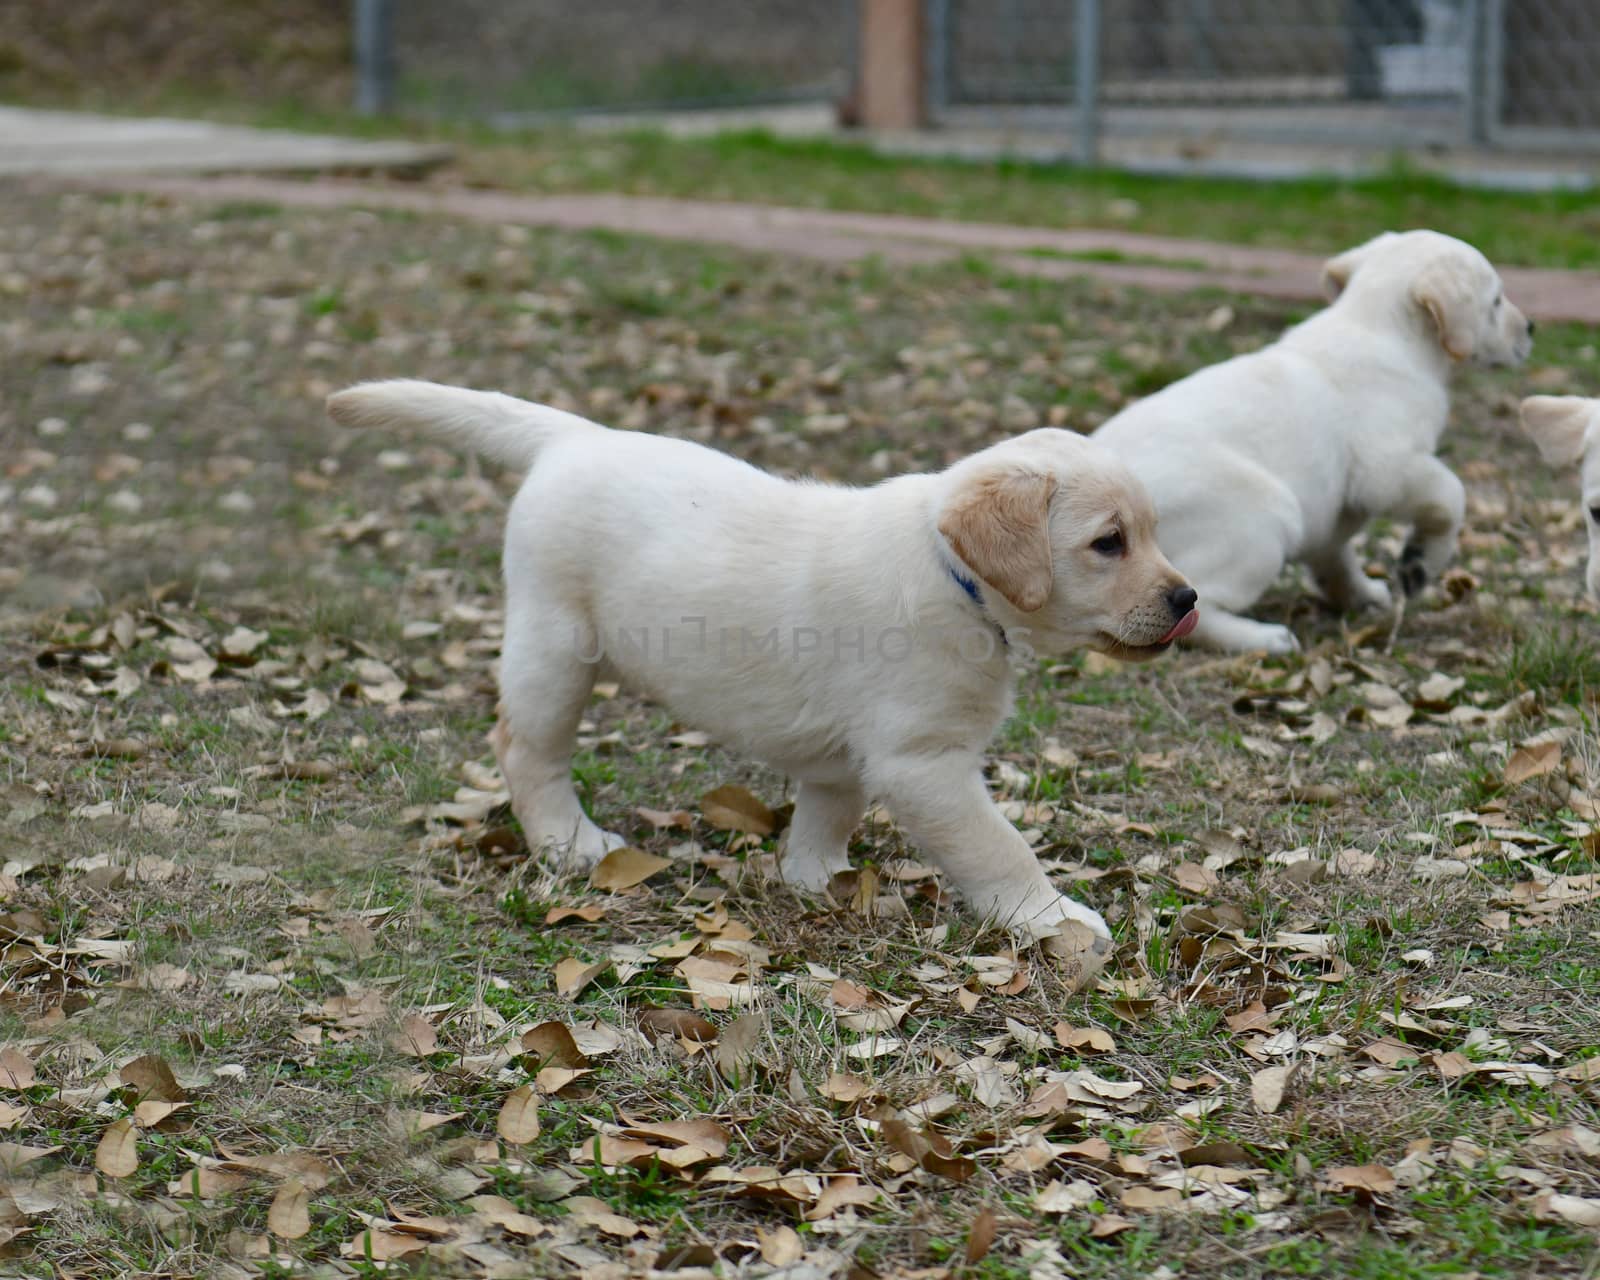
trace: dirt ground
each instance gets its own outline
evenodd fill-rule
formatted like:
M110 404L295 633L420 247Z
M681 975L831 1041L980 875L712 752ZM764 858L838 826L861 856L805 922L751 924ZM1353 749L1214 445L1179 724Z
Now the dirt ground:
M1579 599L1583 532L1574 477L1547 474L1513 423L1520 394L1600 387L1594 334L1550 325L1526 370L1463 373L1445 454L1470 487L1469 527L1456 570L1401 617L1334 617L1287 581L1261 610L1298 628L1308 652L1273 663L1186 653L1137 669L1079 656L1023 673L1017 713L993 751L992 785L1058 878L1113 921L1119 950L1093 990L1072 996L1057 969L960 913L882 815L857 833L857 874L828 900L800 899L769 878L788 785L623 690L598 689L576 766L591 811L638 846L594 886L526 859L486 747L499 636L498 533L514 478L426 442L339 431L319 411L325 393L358 378L401 374L503 389L628 427L689 436L776 470L854 483L931 466L1043 422L1088 430L1132 397L1267 338L1300 313L1285 303L1018 278L980 257L938 266L818 265L599 234L531 232L401 214L8 191L0 239L8 359L0 376L0 972L6 1045L0 1051L0 1270L27 1275L546 1275L1159 1276L1592 1275L1600 1194L1595 609ZM1399 532L1377 527L1367 547L1374 572L1393 564Z

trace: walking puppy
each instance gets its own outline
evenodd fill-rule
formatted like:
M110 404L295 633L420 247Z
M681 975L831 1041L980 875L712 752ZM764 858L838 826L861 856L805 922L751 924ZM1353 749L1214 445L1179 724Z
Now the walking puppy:
M1448 417L1450 372L1456 363L1516 364L1528 356L1533 326L1505 297L1494 267L1471 245L1431 231L1386 233L1327 262L1323 275L1330 305L1266 348L1197 372L1122 411L1093 437L1123 459L1148 488L1160 514L1162 541L1207 602L1193 642L1220 650L1289 653L1300 647L1290 629L1243 617L1292 560L1305 562L1334 608L1391 606L1389 588L1364 574L1351 542L1372 516L1390 516L1411 526L1398 575L1407 595L1417 593L1452 560L1464 511L1463 485L1434 455Z
M1591 598L1600 603L1600 400L1574 396L1541 396L1525 398L1521 405L1521 420L1524 430L1537 443L1544 461L1551 466L1564 467L1581 464L1581 491L1588 533L1590 554L1587 570L1587 588Z
M355 427L423 429L529 472L509 511L505 542L506 620L494 747L530 845L584 866L624 842L586 817L572 785L570 759L580 714L602 667L716 737L797 779L799 786L780 873L794 884L818 891L848 865L848 842L871 797L879 798L976 911L1036 940L1075 920L1108 938L1102 917L1054 889L1025 841L992 802L981 775L982 752L1012 706L1011 645L1051 653L1087 646L1125 658L1151 658L1196 626L1195 592L1157 549L1155 513L1141 485L1106 451L1064 430L1037 430L977 454L936 475L907 475L864 489L784 481L708 448L670 438L607 429L565 412L499 395L406 380L359 385L329 397L332 418Z

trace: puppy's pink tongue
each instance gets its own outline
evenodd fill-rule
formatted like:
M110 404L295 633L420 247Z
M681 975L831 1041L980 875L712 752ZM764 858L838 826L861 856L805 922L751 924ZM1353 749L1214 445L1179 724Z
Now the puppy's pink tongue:
M1198 609L1191 609L1171 630L1162 637L1160 643L1168 643L1187 636L1193 632L1198 625L1199 617Z

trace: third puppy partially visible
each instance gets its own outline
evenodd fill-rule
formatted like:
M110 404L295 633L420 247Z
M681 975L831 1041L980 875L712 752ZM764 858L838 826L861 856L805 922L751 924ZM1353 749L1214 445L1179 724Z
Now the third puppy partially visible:
M1134 404L1109 421L1093 437L1127 463L1149 490L1159 512L1162 546L1208 604L1192 639L1213 649L1288 653L1299 647L1290 629L1244 616L1292 560L1305 563L1334 607L1390 606L1389 588L1363 572L1351 541L1374 516L1389 516L1412 527L1398 571L1403 590L1413 595L1452 560L1464 511L1464 487L1434 454L1448 419L1450 373L1457 363L1518 364L1530 351L1532 325L1506 297L1495 269L1472 245L1431 231L1386 233L1327 262L1323 281L1332 303L1266 348L1199 371Z
M1540 396L1525 398L1521 406L1521 419L1524 431L1537 443L1544 461L1555 467L1581 466L1581 491L1589 542L1587 588L1591 598L1600 603L1600 400L1574 396Z

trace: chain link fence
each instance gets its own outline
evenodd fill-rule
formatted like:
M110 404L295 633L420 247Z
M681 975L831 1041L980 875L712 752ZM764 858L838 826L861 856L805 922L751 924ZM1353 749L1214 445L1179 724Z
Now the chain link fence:
M402 110L485 117L508 123L555 114L588 111L694 109L836 99L848 91L856 19L854 0L552 0L384 0L390 28L394 104Z
M1166 135L1286 143L1306 142L1389 147L1488 145L1600 150L1600 1L1571 0L931 0L929 77L932 118L944 125L981 125L1003 110L1013 125L1030 117L1042 129L1065 107L1080 105L1084 74L1077 44L1085 7L1096 9L1093 100L1098 130L1112 136Z
M1600 0L923 0L923 95L930 124L950 128L1031 125L1077 138L1086 158L1100 136L1351 145L1385 148L1474 145L1600 152ZM581 111L687 109L809 101L849 108L858 71L862 0L453 0L356 0L367 101L410 111L472 115L510 122Z

